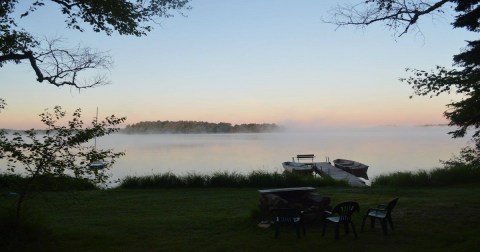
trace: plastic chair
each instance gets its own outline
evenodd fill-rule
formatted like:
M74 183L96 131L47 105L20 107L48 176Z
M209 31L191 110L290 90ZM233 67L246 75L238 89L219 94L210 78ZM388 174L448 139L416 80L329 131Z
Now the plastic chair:
M291 208L276 208L271 210L272 222L273 226L275 229L275 238L277 238L279 234L281 226L288 226L292 225L295 229L298 239L301 235L300 230L301 228L303 232L303 235L305 235L305 229L303 221L303 212L297 209Z
M354 212L358 212L360 209L358 202L344 202L335 206L331 212L327 211L325 212L330 215L325 218L323 226L322 236L324 236L326 228L328 222L331 222L335 224L335 239L339 239L339 229L340 223L344 225L346 233L349 234L349 225L351 225L355 238L357 238L357 234L353 223L351 217Z
M382 228L384 235L388 235L388 225L389 223L392 230L394 229L393 221L392 223L391 213L393 209L396 205L399 198L396 198L392 200L387 204L383 204L379 205L375 208L370 208L367 212L363 219L361 230L363 233L365 223L368 218L372 219L371 220L371 227L374 228L375 224L375 220L379 220L382 226Z

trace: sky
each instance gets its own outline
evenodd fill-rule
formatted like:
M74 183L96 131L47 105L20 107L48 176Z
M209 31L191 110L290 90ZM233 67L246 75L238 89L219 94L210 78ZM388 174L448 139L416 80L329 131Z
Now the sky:
M363 1L307 0L298 1L276 0L192 0L192 10L184 11L185 17L174 12L175 17L160 21L154 31L143 37L109 36L91 31L87 25L84 33L68 29L55 6L47 6L22 19L20 24L40 37L62 37L66 44L73 46L79 44L108 52L113 58L114 64L107 74L111 84L79 91L70 87L57 87L36 82L35 76L28 64L8 64L0 68L0 96L9 104L0 114L0 128L19 129L42 128L38 115L46 109L59 105L72 114L76 108L81 108L85 118L93 118L98 106L100 118L113 114L127 117L126 125L142 121L177 120L240 123L274 123L291 128L306 129L345 127L406 126L448 123L443 114L449 101L461 99L452 95L408 98L414 93L410 86L398 80L402 77L409 77L404 68L432 69L437 65L452 67L452 55L458 53L475 34L451 28L452 17L447 14L442 17L424 19L420 24L421 33L413 31L399 38L381 24L361 29L354 27L341 28L322 22L337 4Z

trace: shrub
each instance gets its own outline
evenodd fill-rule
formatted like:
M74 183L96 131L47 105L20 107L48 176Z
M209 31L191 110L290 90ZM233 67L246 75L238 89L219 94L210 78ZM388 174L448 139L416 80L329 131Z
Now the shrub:
M89 180L81 178L76 178L68 176L41 175L36 178L31 185L31 191L61 191L84 190L91 190L98 189L95 183ZM0 190L7 190L16 191L20 190L22 186L26 184L25 182L28 178L15 174L0 174Z
M454 165L448 166L442 169L436 169L431 171L431 181L432 185L453 185L457 184L478 183L480 180L480 169L478 166L463 164L458 164Z
M19 175L15 174L0 174L0 190L11 190L16 191L23 180L24 178Z
M457 185L471 183L478 183L480 180L480 168L472 165L460 164L448 165L442 168L437 168L430 171L404 172L397 172L385 175L381 175L375 178L372 182L372 186L399 186L403 187L414 186L438 186Z

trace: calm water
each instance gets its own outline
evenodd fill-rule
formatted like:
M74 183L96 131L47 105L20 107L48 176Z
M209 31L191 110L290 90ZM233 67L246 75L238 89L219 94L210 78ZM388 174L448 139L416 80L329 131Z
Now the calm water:
M370 166L368 172L369 178L396 171L414 171L420 169L428 170L440 166L440 160L446 160L458 153L461 148L467 145L469 138L457 139L452 139L446 133L452 129L445 127L415 127L409 128L392 127L349 130L327 130L312 132L295 133L291 132L256 134L157 134L137 135L115 134L97 139L97 148L112 148L118 151L125 151L126 155L120 159L111 170L114 179L121 178L130 175L139 176L170 172L179 175L183 175L188 173L207 174L226 171L246 174L252 171L261 170L271 172L283 172L282 162L289 161L298 154L316 154L315 161L325 161L327 156L332 160L338 158L352 159L361 162ZM0 167L4 167L5 160L0 160Z
M207 174L218 171L238 172L244 174L257 170L283 172L281 162L288 161L298 154L316 154L316 161L324 161L327 156L332 160L338 158L357 160L370 166L368 175L372 178L381 174L397 171L412 171L420 169L430 169L440 166L440 160L446 160L459 152L460 148L467 144L469 138L459 139L452 139L446 134L450 129L446 127L420 127L404 128L393 127L350 130L327 130L315 132L293 133L239 134L197 134L177 135L161 134L135 135L115 134L96 140L99 148L113 148L119 151L125 151L127 155L120 159L112 170L113 178L122 178L128 175L149 175L158 173L171 172L178 175L190 173Z

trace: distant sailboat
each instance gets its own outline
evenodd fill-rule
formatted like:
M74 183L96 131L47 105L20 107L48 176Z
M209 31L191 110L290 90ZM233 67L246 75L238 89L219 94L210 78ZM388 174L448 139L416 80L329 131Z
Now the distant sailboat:
M104 160L93 160L88 164L88 168L91 170L99 170L105 168L107 164ZM98 118L98 106L97 108L95 120L95 124L97 122ZM95 135L94 142L94 150L96 150L96 137Z
M89 169L94 170L99 170L105 168L106 164L106 162L102 160L97 160L90 162L88 166Z

